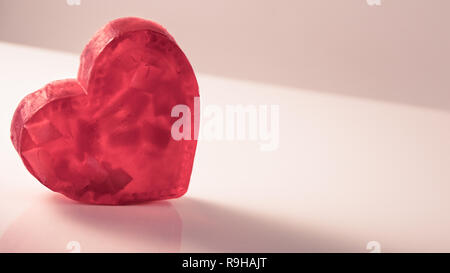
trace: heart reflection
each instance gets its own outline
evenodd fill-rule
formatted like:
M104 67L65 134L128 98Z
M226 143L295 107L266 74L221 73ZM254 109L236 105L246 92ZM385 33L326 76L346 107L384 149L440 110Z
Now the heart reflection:
M154 202L140 205L120 206L96 206L76 203L59 196L52 195L44 200L37 202L13 223L6 231L0 240L0 252L7 252L137 252L175 252L180 251L182 222L175 208L168 201Z

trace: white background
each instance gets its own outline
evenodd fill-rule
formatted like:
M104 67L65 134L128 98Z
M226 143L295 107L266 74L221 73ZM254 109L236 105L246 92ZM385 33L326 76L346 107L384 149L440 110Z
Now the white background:
M27 172L9 140L9 127L14 109L23 96L53 80L76 76L78 56L70 54L0 43L0 80L3 90L0 102L1 119L0 198L0 248L4 251L66 251L66 244L71 241L79 241L82 251L346 251L367 252L366 245L369 241L379 241L382 251L449 251L450 166L450 112L428 108L339 96L246 81L240 81L198 73L202 104L280 104L280 145L278 150L271 152L261 152L257 142L199 142L190 187L187 195L177 200L122 207L89 206L75 203L48 190Z

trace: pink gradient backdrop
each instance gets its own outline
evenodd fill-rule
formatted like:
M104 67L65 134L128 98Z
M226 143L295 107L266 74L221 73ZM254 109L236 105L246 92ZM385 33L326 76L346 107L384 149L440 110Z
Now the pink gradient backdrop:
M223 1L197 0L184 1L166 0L138 1L81 0L81 6L68 6L65 0L0 0L0 40L74 52L78 54L94 32L111 19L124 16L139 16L155 20L162 24L172 33L193 62L194 67L197 71L224 76L261 81L320 91L385 100L450 110L450 79L447 75L450 59L450 38L448 34L450 2L446 0L381 0L381 6L368 6L365 0L291 0L269 1L252 0L242 1L235 0Z

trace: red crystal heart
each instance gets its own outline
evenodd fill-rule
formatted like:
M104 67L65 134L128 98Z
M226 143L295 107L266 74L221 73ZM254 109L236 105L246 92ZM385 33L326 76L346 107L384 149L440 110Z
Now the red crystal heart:
M183 104L194 110L194 98L199 96L197 82L191 65L172 37L159 25L150 21L137 18L121 18L111 22L98 32L88 44L81 55L77 79L56 81L25 97L16 109L11 126L11 139L26 167L43 185L72 199L83 202L97 204L123 204L179 197L187 191L193 164L197 140L174 140L171 136L171 129L174 119L171 115L171 109L176 105Z

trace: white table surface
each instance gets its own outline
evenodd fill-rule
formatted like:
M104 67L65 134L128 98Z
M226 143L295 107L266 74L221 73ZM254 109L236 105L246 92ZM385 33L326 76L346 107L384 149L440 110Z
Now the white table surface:
M79 244L81 252L98 251L143 251L196 252L200 251L313 252L370 252L366 247L369 241L377 241L382 252L403 251L450 251L450 112L373 100L354 98L300 89L242 81L197 73L203 106L211 104L280 104L280 142L278 150L271 152L260 151L258 143L249 141L199 141L189 192L183 197L175 200L120 207L81 205L47 189L27 172L9 139L10 122L15 108L22 97L54 80L75 77L78 67L78 56L70 54L5 43L0 43L0 81L1 85L0 106L0 251L39 251L68 252L71 244Z

